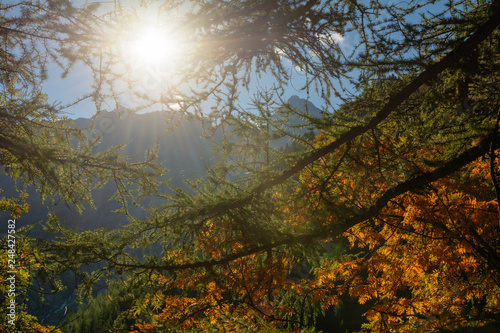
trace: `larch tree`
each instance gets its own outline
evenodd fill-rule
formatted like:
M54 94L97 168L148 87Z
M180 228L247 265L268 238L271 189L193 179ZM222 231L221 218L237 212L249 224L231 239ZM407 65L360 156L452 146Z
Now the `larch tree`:
M224 133L218 154L219 162L208 170L206 178L193 181L189 190L172 187L173 194L160 194L166 203L148 209L147 219L130 218L130 223L119 230L78 233L53 225L64 237L45 246L59 266L74 267L80 263L104 262L105 266L84 281L89 288L97 279L117 274L122 277L117 283L127 298L131 290L142 287L128 313L136 316L136 324L123 328L146 333L170 330L218 330L255 331L312 328L316 317L348 295L367 307L365 329L373 332L452 329L465 325L478 326L499 320L498 306L500 291L497 136L500 118L499 49L500 1L418 1L396 4L379 1L239 1L179 1L151 2L159 23L183 45L159 91L141 91L130 67L121 64L120 38L134 38L133 21L140 19L141 9L118 3L97 21L95 29L74 34L71 38L92 36L86 49L69 43L84 55L100 44L87 64L96 74L93 95L98 113L105 102L121 107L123 91L133 91L140 103L134 110L160 105L165 109L202 120L207 134ZM290 107L282 98L296 84L323 109L321 119ZM287 121L297 115L303 117L302 127L321 133L312 141L296 132ZM296 152L279 150L271 143L284 137L296 141ZM251 109L244 105L243 96L255 91ZM57 2L48 2L78 13L82 10ZM81 19L70 20L64 28L79 26ZM137 257L133 249L141 249L150 254ZM112 296L109 302L120 302L120 294Z
M0 208L11 215L2 215L2 233L7 234L1 241L2 270L0 274L2 299L2 309L7 309L11 300L16 300L16 318L6 317L10 310L2 311L0 330L5 332L38 331L48 332L56 328L37 325L37 320L26 312L26 295L36 275L50 282L72 267L57 264L41 246L28 236L25 229L17 229L14 221L30 210L25 200L27 186L34 187L46 203L55 204L61 201L79 211L87 204L93 206L91 190L110 181L115 181L117 195L124 202L131 199L127 189L132 183L151 194L162 171L153 162L154 151L141 162L131 162L128 157L120 155L119 146L98 152L94 149L99 142L100 136L88 136L80 129L75 127L65 115L68 109L86 99L90 99L97 94L91 91L78 96L68 105L52 102L42 88L51 73L66 76L73 66L84 65L97 77L101 69L92 66L104 43L97 28L103 20L95 14L96 4L78 8L73 7L69 1L0 2L0 165L3 172L16 180L17 197L0 197ZM15 271L15 288L10 288L11 273Z

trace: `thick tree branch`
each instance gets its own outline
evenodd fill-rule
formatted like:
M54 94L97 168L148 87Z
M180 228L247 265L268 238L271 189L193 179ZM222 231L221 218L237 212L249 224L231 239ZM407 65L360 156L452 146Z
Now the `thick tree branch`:
M497 198L497 204L499 205L498 209L500 214L500 187L498 183L497 177L496 166L495 167L496 154L495 152L497 147L495 143L495 140L492 140L490 147L490 174L492 182L494 186L495 191ZM498 135L499 126L500 122L500 107L499 109L497 119L495 127L495 131L494 136Z
M336 140L324 147L313 152L299 161L291 168L283 172L282 174L260 184L254 191L253 195L258 195L268 189L283 182L302 170L306 167L320 158L334 151L347 142L351 141L357 137L374 128L384 120L417 90L424 85L437 78L440 73L456 64L460 59L468 55L470 51L487 38L500 24L500 10L499 1L495 1L492 6L495 8L494 12L487 22L481 26L465 41L438 62L431 65L424 71L396 94L390 98L386 104L366 125L356 126L343 134Z
M402 194L412 191L420 189L433 182L449 175L455 172L482 156L488 153L493 137L497 144L499 140L494 132L485 138L477 145L461 153L461 154L445 163L444 165L432 171L423 173L395 186L387 191L376 200L375 204L362 212L345 221L342 225L340 233L338 230L333 231L335 237L336 236L349 229L355 225L368 219L379 213L387 204L391 200Z
M339 236L352 227L369 219L380 213L392 199L409 192L421 189L435 181L450 175L482 156L488 153L493 138L496 138L497 144L499 140L493 132L485 138L477 145L463 152L440 167L432 171L426 172L405 181L388 190L377 199L374 204L357 214L335 224L327 232L323 229L311 234L298 235L288 237L276 242L262 244L240 252L229 255L217 260L210 260L194 262L182 264L160 265L134 264L115 262L112 265L131 269L148 269L160 271L176 271L188 269L195 269L228 264L234 261L257 253L261 253L280 246L311 242L311 241Z

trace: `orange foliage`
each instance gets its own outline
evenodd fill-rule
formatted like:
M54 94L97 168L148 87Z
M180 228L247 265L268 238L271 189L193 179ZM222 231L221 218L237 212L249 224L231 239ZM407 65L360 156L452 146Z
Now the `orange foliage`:
M154 298L161 294L160 310L154 312L151 323L136 324L132 332L153 332L160 327L177 327L188 330L199 329L203 331L216 324L223 326L230 330L249 323L258 327L261 320L272 322L279 324L283 322L282 316L294 316L295 310L289 306L280 303L279 293L296 287L295 281L286 274L293 266L293 257L288 250L275 249L271 252L249 255L224 265L219 265L208 268L180 270L170 275L156 275L151 284L156 291L138 302L151 306L155 302ZM207 221L195 242L196 251L203 253L210 259L216 260L242 250L248 245L240 240L235 240L235 236L238 232L232 229L230 223L218 222L216 232L214 223ZM176 249L169 252L165 258L180 263L190 262L185 251Z
M325 308L335 303L337 295L348 294L363 304L370 304L370 310L365 314L371 323L366 327L375 332L418 330L425 331L440 328L451 328L469 323L481 325L485 319L500 315L500 259L498 251L500 237L498 203L492 188L488 160L480 159L471 164L465 172L434 182L423 191L410 193L399 197L384 208L382 213L349 229L344 235L351 249L350 253L337 260L325 260L315 271L315 285ZM387 188L386 184L394 181L392 172L383 172L384 166L377 168L374 161L363 161L350 163L350 170L354 175L362 173L372 181L359 188L354 188L345 176L340 183L324 185L324 174L331 169L331 160L311 171L303 180L310 189L332 186L330 196L342 194L341 201L347 208L369 206ZM329 225L336 222L341 216L332 215L328 220ZM321 201L320 194L310 191L313 200ZM425 171L426 165L415 163L413 167ZM374 168L378 175L368 173ZM333 175L329 175L331 180L338 180ZM363 149L370 150L370 146L364 145Z

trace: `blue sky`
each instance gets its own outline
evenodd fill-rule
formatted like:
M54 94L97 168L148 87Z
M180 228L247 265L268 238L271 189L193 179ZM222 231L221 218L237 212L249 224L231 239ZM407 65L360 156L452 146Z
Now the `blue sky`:
M65 79L60 76L61 72L56 66L52 65L49 68L49 80L43 83L43 91L49 95L49 100L60 105L71 103L76 99L91 91L92 76L89 70L82 65L76 66ZM321 108L322 106L322 99L315 93L314 89L311 88L308 95L302 88L305 83L305 76L301 71L293 67L290 61L284 60L285 68L289 69L291 76L290 84L286 87L283 99L285 100L294 95L304 98L309 97L312 102ZM152 67L147 65L143 65L136 68L143 76L134 88L145 93L155 93L155 90L161 91L163 78L156 74ZM250 92L242 91L240 105L244 106L249 103L252 96L257 90L257 87L264 89L268 89L272 88L274 82L270 75L263 75L258 79L254 79ZM89 99L65 110L66 114L71 118L75 118L84 117L88 118L95 114L96 109L92 101ZM354 34L344 36L333 36L344 51L348 52L352 50L357 38ZM124 106L133 108L140 102L129 92L120 96ZM116 106L109 101L108 105L104 104L103 107L109 111L113 110ZM443 8L443 5L438 3L433 10L439 10ZM418 18L413 15L412 20ZM331 102L338 102L334 98ZM157 110L162 110L159 105Z

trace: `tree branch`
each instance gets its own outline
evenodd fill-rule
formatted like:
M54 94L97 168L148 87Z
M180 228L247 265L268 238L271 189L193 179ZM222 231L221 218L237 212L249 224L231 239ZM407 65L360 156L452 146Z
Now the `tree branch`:
M498 183L497 176L497 174L495 170L496 166L495 167L496 152L495 154L496 147L495 140L492 140L490 147L490 153L489 151L490 159L490 174L493 185L494 185L495 193L497 197L497 203L499 206L499 214L500 212L500 187ZM500 107L499 109L497 119L495 127L495 131L493 135L496 137L498 135L498 131L500 122ZM499 219L499 223L500 225L500 221Z
M182 264L160 265L133 264L114 262L114 266L122 267L132 269L148 269L160 271L175 271L210 267L218 265L225 265L231 262L257 253L261 253L280 246L297 244L302 243L308 243L314 240L331 238L339 236L352 227L377 215L393 199L408 192L418 190L435 181L450 175L478 158L487 154L493 138L500 140L492 133L486 137L477 145L463 152L440 167L432 171L426 172L412 178L410 178L388 190L377 199L374 204L357 214L334 225L327 231L322 229L310 234L290 236L276 242L262 244L240 252L229 255L217 260L214 259L210 260L193 262Z
M258 195L268 189L283 182L302 170L307 166L322 157L333 152L346 142L351 141L355 138L374 128L384 120L407 99L422 86L437 78L438 75L448 68L452 67L456 63L490 35L500 24L500 10L499 1L495 1L492 5L495 9L491 17L481 26L466 40L442 59L430 66L396 94L392 96L383 108L365 125L355 126L343 134L336 140L324 147L313 152L299 161L292 167L281 174L271 179L260 184L254 191L253 195Z
M372 206L360 213L347 220L342 224L341 233L347 230L355 225L368 219L379 213L386 205L390 201L398 196L408 192L420 189L433 182L449 175L457 171L461 168L467 165L488 152L493 138L498 141L494 132L485 138L477 145L461 153L461 154L445 163L444 165L432 171L426 172L403 182L390 189L380 196ZM341 234L337 231L333 231L334 237Z

